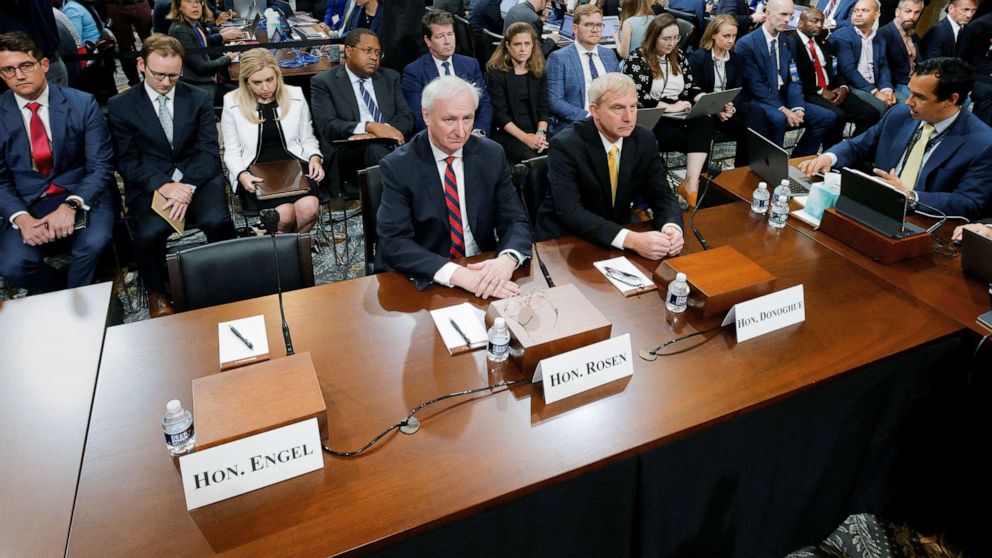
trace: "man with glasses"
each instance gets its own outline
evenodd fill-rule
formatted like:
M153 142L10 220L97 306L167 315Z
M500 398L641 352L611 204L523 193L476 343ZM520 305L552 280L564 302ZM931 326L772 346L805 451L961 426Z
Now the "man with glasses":
M550 4L550 0L526 0L511 7L506 13L503 24L503 33L504 35L511 25L518 22L522 22L530 24L535 30L538 37L543 37L544 24L543 17L545 12ZM556 44L559 37L555 34L550 38L542 40L540 46L542 52L546 58L556 47Z
M149 314L154 317L173 313L173 308L165 293L162 278L167 238L173 233L173 226L152 209L153 197L159 196L171 219L178 221L193 220L211 242L234 238L234 229L227 206L223 178L219 162L219 148L211 94L178 80L182 72L184 51L178 40L167 35L153 34L144 41L136 66L144 75L144 85L134 87L110 99L108 109L119 170L124 182L126 203L134 224L135 257L148 297Z
M311 83L314 124L321 143L321 151L327 156L336 151L330 142L347 139L353 142L344 146L337 157L340 171L337 175L353 185L357 183L355 178L359 169L374 166L397 145L403 145L406 136L413 131L414 121L411 111L403 95L398 72L379 66L383 55L378 36L369 29L357 28L347 34L344 41L345 63L315 75ZM357 189L342 185L338 188L332 186L332 190L343 190L345 199L357 199Z
M598 45L603 29L603 13L596 5L588 4L577 7L573 13L574 22L573 27L575 39L574 43L565 48L556 51L548 58L547 75L550 109L552 116L552 130L556 132L572 122L588 117L590 113L587 109L589 105L588 89L593 80L610 72L617 72L619 64L614 51Z
M48 83L46 78L49 62L25 33L11 32L0 36L0 73L9 90L0 95L0 273L13 285L27 289L34 294L87 285L94 281L100 256L110 243L115 212L114 203L112 152L108 127L95 100L90 94ZM59 239L66 239L72 252L67 279L42 260Z

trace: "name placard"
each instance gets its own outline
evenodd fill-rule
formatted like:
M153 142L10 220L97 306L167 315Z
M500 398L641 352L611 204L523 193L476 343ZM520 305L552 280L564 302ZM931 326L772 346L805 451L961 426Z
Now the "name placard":
M721 325L726 325L735 321L737 342L739 343L791 325L805 321L804 289L802 284L790 288L775 292L735 305L726 316Z
M187 508L191 510L286 480L323 467L322 449L317 420L312 418L300 422L180 457L180 467Z
M540 361L535 371L533 382L543 382L545 403L552 403L590 389L633 374L633 364L630 334L624 335L602 341Z

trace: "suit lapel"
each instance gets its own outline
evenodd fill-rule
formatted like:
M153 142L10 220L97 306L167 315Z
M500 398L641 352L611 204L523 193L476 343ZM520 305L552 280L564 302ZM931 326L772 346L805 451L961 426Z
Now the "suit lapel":
M3 123L5 128L12 134L11 139L11 152L6 154L8 167L13 167L15 163L13 157L24 157L28 162L28 166L30 166L31 157L29 136L24 124L23 117L12 92L7 92L1 97L3 101L1 106Z
M587 152L593 167L596 171L597 183L603 185L600 193L603 207L610 208L608 213L612 213L613 206L612 191L611 193L608 164L608 157L598 132L594 125L590 120L583 123ZM620 182L618 178L618 191L619 193ZM621 164L623 157L622 152L621 155Z
M173 127L173 140L172 145L180 145L182 140L188 132L189 125L193 123L192 115L192 100L189 94L177 85L173 106L174 110ZM175 115L182 115L184 116L176 119Z
M382 115L384 121L387 122L392 118L394 110L392 99L393 91L387 86L385 78L380 70L370 77L375 93L376 103Z
M962 120L967 116L963 112L959 112L958 117L947 132L945 136L936 147L921 170L917 183L925 186L928 175L941 165L963 145L964 141L962 132L965 124Z
M441 184L436 162L426 132L423 132L416 137L414 146L419 155L417 159L420 163L420 172L421 177L419 184L428 189L427 193L439 219L450 233L450 228L442 184Z
M338 83L337 87L339 90L339 94L352 111L351 117L346 119L357 121L361 120L361 114L357 98L351 83L348 73L345 69L345 64L340 66L341 69L336 76Z
M165 148L169 148L169 143L158 117L158 109L146 93L143 87L134 87L132 90L135 97L134 105L138 118L146 123L148 129L152 131L150 135L158 137L160 143ZM179 114L178 103L178 85L177 88L176 101L173 106L174 138L176 137L175 130L176 120L175 115Z
M424 83L426 84L440 76L438 69L434 62L434 60L429 53L427 53L423 62L424 66L423 70L425 78ZM452 59L448 61L451 63L451 70L454 75L455 69L452 56Z
M915 131L918 124L916 120L909 118L907 122L900 128L898 132L887 145L889 146L885 157L878 157L879 166L886 170L897 168L903 157Z
M466 198L464 201L466 209L469 226L472 231L475 238L479 238L478 231L479 204L483 198L482 194L477 194L475 191L479 181L475 180L476 176L476 168L468 164L468 160L473 160L478 142L475 138L470 137L463 149L462 160L464 183L462 187Z
M582 61L579 52L573 43L572 48L572 55L571 57L573 65L573 75L579 76L578 82L579 96L581 99L585 99L585 93L584 74L582 68Z
M60 159L62 154L61 150L65 149L66 130L69 114L69 108L66 98L58 88L49 85L50 90L49 97L49 113L50 127L52 135L52 154L53 160L52 164L53 174L59 167Z

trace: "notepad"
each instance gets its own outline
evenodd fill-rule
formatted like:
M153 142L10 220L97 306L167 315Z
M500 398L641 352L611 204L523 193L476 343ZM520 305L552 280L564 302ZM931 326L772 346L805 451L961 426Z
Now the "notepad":
M625 257L621 256L616 258L600 261L593 264L606 278L616 288L626 297L656 290L657 286Z
M269 359L269 349L264 318L263 314L231 321L218 323L218 341L220 369L226 370ZM232 325L253 346L250 347L231 330Z
M450 355L454 355L480 348L486 346L488 341L488 335L485 327L484 312L468 303L456 305L431 311L430 313L436 327ZM453 320L469 340L468 344L451 323Z

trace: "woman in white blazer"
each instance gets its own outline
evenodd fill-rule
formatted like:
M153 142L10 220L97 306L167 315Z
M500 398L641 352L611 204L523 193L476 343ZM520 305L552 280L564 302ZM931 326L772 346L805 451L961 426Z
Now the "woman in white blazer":
M222 131L224 147L224 160L233 192L239 193L243 204L257 210L273 208L279 213L278 231L282 232L297 231L304 234L312 228L318 215L319 201L313 189L325 177L318 141L314 135L309 107L300 88L284 84L276 58L268 50L259 48L243 53L240 60L239 88L225 95L222 116ZM255 183L262 180L249 172L249 166L255 163L290 160L299 160L305 175L312 180L312 193L272 200L258 200L255 196Z

